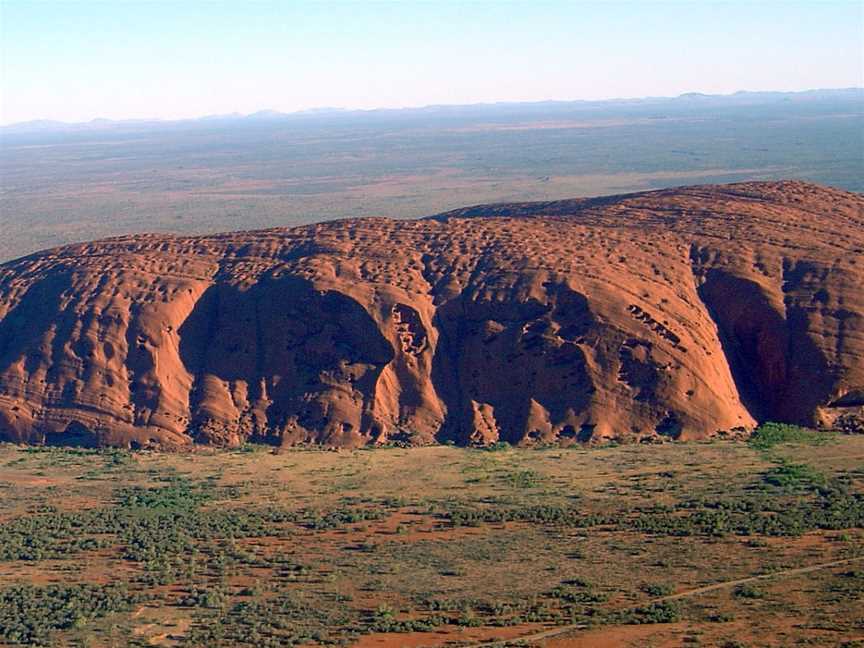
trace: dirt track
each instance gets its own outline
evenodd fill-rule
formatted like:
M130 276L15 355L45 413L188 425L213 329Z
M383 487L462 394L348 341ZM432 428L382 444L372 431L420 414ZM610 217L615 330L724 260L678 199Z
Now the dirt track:
M864 555L851 558L833 561L809 566L725 581L711 585L652 599L647 603L660 603L665 601L678 600L721 589L726 589L740 585L763 580L799 575L852 563L864 561ZM505 641L472 644L478 646L491 647L506 646L518 643L531 643L557 636L570 632L588 628L583 624L572 624L566 626L562 626Z

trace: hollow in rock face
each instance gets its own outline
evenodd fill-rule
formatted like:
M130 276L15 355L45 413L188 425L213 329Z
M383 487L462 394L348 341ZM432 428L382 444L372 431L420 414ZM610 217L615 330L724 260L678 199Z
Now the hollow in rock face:
M306 443L348 447L396 440L403 443L528 444L699 438L768 420L817 425L859 419L864 403L864 200L858 195L800 182L756 182L681 188L602 198L473 207L417 221L378 219L343 220L303 227L198 237L132 236L50 250L0 266L0 439L41 444L178 448L195 443L235 445L251 440L281 445Z

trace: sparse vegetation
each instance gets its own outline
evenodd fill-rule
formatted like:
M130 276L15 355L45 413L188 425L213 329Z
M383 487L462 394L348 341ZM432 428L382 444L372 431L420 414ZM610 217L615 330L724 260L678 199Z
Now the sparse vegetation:
M655 584L646 584L641 587L642 591L653 597L661 597L671 595L674 589L671 585L663 583L659 583Z
M513 627L517 637L539 624L602 626L652 625L662 635L667 624L685 619L704 645L723 645L729 620L766 628L766 607L788 600L782 576L688 600L656 601L710 583L775 572L815 560L806 547L818 542L824 561L858 555L864 545L864 474L856 460L863 438L847 435L831 446L779 442L766 449L732 442L706 444L694 460L693 446L617 447L575 452L567 450L489 452L449 447L339 453L303 450L280 453L217 451L191 456L0 447L0 478L5 496L0 502L0 559L3 569L0 644L146 645L151 637L170 635L186 646L265 646L348 643L367 633L435 632L449 638ZM851 611L863 590L860 564L800 577L818 585L795 591L816 625L830 618L837 636L854 640L855 616ZM351 480L351 494L331 486ZM28 486L35 471L43 472L37 487ZM33 579L51 578L51 585L35 585Z
M234 230L241 218L247 228L290 225L324 219L394 214L394 199L401 217L419 217L471 204L508 200L517 194L525 200L546 200L684 184L698 177L700 182L728 182L766 174L775 177L801 177L854 191L864 190L860 165L859 120L847 118L850 108L827 99L796 108L797 102L768 106L718 107L722 121L694 119L693 107L672 106L664 119L656 119L655 104L623 108L617 124L611 124L605 108L583 106L561 112L562 106L538 113L538 105L502 112L494 108L477 113L424 121L418 130L416 114L394 119L353 120L349 117L305 122L297 129L286 129L281 121L217 129L178 125L134 130L134 138L112 129L90 131L85 138L38 133L6 139L1 173L9 178L0 201L6 235L0 241L0 261L63 243L143 231L201 232ZM562 115L580 122L579 128L547 128L561 123ZM491 136L504 125L507 137ZM33 144L38 144L40 156L33 156ZM366 160L359 175L357 159ZM176 145L164 147L167 135Z
M734 596L738 598L751 599L759 599L764 598L765 595L763 591L751 585L744 584L735 588L733 592Z
M73 630L85 627L90 620L97 619L116 612L127 611L142 599L141 594L131 594L125 584L102 586L83 584L69 585L51 585L44 587L28 585L14 585L0 590L0 639L11 644L31 645L50 645L53 631Z
M802 463L792 463L784 461L764 474L763 481L768 485L789 492L800 492L826 485L826 476L810 466Z
M827 433L812 430L789 424L772 422L768 422L759 426L753 433L749 440L751 446L760 450L769 450L779 445L788 444L804 444L811 445L824 443L828 437Z

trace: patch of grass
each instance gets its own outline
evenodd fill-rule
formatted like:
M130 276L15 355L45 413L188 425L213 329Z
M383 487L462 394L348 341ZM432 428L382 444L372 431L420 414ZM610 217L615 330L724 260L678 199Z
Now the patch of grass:
M768 471L763 477L763 482L772 487L788 492L798 492L824 486L828 483L826 476L811 466L807 464L782 461L779 465Z
M791 444L816 445L824 443L828 439L827 434L798 426L784 423L766 422L758 427L749 438L748 443L757 450L769 450L779 445Z
M544 481L543 476L537 472L532 470L521 470L504 475L503 480L510 486L517 489L536 488Z

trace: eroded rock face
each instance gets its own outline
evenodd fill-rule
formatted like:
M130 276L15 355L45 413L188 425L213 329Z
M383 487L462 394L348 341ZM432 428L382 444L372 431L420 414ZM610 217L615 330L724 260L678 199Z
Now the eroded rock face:
M858 195L798 182L692 187L596 199L474 207L419 221L368 219L203 237L135 236L55 249L0 266L0 438L19 442L177 447L197 442L233 445L251 439L279 444L316 443L348 447L397 439L419 444L450 440L460 443L575 443L607 438L700 437L769 419L815 425L862 413L864 388L864 199Z

